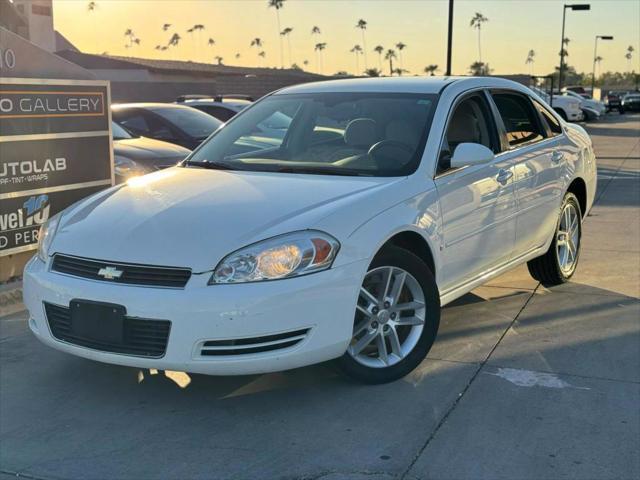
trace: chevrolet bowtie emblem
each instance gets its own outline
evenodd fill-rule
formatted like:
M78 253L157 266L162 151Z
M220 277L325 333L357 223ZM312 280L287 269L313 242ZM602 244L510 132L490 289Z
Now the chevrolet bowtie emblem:
M121 277L123 273L123 271L119 270L115 267L107 266L109 267L102 268L98 271L98 275L99 275L108 280L117 279Z

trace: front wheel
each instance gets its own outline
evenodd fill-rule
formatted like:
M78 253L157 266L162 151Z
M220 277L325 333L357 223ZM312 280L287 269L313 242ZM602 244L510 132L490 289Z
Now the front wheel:
M440 307L438 290L432 273L422 260L408 251L397 247L388 247L375 257L364 278L355 310L353 336L347 351L338 361L338 365L346 374L359 381L370 384L387 383L403 377L419 365L426 356L435 339L439 325Z
M582 230L582 217L579 203L577 197L571 193L567 193L563 201L553 240L547 252L543 255L528 262L528 269L533 278L539 281L545 286L559 285L567 281L574 273L577 267L580 251L580 246Z

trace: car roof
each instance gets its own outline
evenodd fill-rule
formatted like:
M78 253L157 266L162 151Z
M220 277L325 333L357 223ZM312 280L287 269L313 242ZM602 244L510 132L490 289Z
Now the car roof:
M192 105L205 105L212 106L235 107L244 107L249 105L253 102L247 100L239 99L225 99L221 102L213 99L188 99L182 102L176 102L176 104L189 106Z
M364 78L345 79L308 83L284 88L274 93L283 94L336 92L355 93L359 92L396 93L415 93L438 94L446 87L452 84L463 84L469 87L522 88L521 84L497 77L433 76L417 76L413 77L386 77Z
M137 108L152 110L163 108L174 108L179 109L190 108L186 106L181 104L166 103L156 102L140 102L138 103L118 103L110 105L114 109Z

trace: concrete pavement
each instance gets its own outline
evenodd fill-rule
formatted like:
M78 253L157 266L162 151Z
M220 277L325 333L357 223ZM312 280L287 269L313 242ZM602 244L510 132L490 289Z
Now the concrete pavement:
M100 364L65 355L41 345L28 331L24 311L0 318L0 480L18 475L39 479L157 479L161 478L296 479L560 479L639 479L640 473L640 115L612 116L590 127L599 160L598 202L585 222L582 257L573 282L548 290L534 282L523 267L503 275L444 309L439 337L427 360L402 382L374 387L352 384L324 365L270 375L219 378L173 372L160 373Z

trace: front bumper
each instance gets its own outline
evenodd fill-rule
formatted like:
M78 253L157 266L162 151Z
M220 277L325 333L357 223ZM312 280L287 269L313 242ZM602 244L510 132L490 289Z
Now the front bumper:
M567 117L568 121L573 122L578 122L584 120L584 114L581 109L578 111L567 111Z
M184 289L157 288L122 285L73 277L50 271L45 263L35 257L26 266L24 276L24 301L30 313L29 327L39 340L50 346L74 355L102 362L135 367L220 375L253 374L284 370L317 363L341 356L345 351L352 335L354 312L360 285L368 265L367 261L356 262L310 275L277 281L229 285L207 286L210 274L193 275ZM165 353L161 358L149 358L90 349L59 340L52 335L42 302L67 307L73 298L125 305L128 317L172 321ZM203 342L267 336L309 328L308 334L301 342L291 347L265 352L215 356L202 356Z

